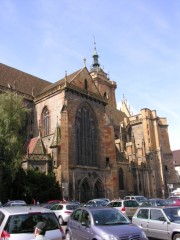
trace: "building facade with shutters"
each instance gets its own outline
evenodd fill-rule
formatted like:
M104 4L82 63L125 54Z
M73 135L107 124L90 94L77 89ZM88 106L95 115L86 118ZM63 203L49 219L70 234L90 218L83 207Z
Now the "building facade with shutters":
M115 91L117 87L116 82L110 80L108 76L100 66L97 52L95 47L93 57L93 62L89 71L86 66L81 69L69 75L65 74L64 78L54 83L49 82L0 63L0 92L14 91L23 96L27 106L31 109L28 119L28 126L25 158L21 164L24 169L30 168L37 169L46 173L53 171L66 199L84 202L93 198L106 197L110 199L122 197L126 195L143 195L149 197L166 197L168 194L168 184L175 181L173 177L175 172L171 152L168 133L168 126L166 118L160 118L155 111L147 108L141 109L138 115L132 115L129 110L125 99L122 100L122 105L121 110L117 110Z

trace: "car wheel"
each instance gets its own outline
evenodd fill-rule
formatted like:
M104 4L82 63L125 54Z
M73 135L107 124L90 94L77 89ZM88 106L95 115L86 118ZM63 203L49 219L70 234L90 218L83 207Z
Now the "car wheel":
M173 238L173 240L180 240L180 234L175 234Z
M67 232L66 235L66 240L71 240L71 236L69 232Z
M63 226L64 222L63 219L60 215L58 219L61 226L62 224Z

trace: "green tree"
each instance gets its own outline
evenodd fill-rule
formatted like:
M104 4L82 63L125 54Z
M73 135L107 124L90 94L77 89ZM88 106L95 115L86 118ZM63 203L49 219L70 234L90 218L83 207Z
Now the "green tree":
M59 185L57 182L53 173L49 173L47 176L46 174L39 171L40 170L36 170L29 169L26 173L26 183L25 185L24 192L26 196L27 202L33 201L31 200L33 199L37 200L41 203L47 202L48 200L57 199L61 199L62 197L61 190Z
M15 178L16 174L20 167L22 156L23 145L26 138L25 130L27 119L28 108L24 106L23 98L15 93L11 92L7 92L9 93L4 93L0 94L0 156L1 180L0 193L4 193L9 197L11 197L12 188L12 184Z
M16 173L15 181L14 179L13 186L13 193L12 195L14 199L24 199L27 203L31 204L33 199L37 200L41 203L47 202L48 200L57 199L61 199L62 197L61 190L59 185L57 182L53 173L49 173L48 175L37 170L30 169L26 171L22 169L18 169L20 170Z

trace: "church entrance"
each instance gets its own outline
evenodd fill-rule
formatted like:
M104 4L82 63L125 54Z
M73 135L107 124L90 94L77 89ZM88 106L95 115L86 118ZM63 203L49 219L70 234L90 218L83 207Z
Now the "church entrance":
M105 197L105 193L104 186L101 180L99 179L95 182L94 187L94 198L104 198Z
M93 185L91 182L91 181L86 178L82 180L79 186L79 200L81 203L85 203L90 200L94 198L103 198L105 197L105 193L104 186L102 182L99 178L95 180Z
M89 185L88 179L84 179L82 183L80 183L79 194L79 200L81 203L85 203L91 198L90 183Z

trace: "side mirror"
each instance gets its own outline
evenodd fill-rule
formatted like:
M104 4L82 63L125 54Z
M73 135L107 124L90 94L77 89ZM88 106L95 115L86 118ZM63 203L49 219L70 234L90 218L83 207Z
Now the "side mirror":
M165 217L159 217L159 220L162 221L166 221Z
M81 222L81 225L84 226L89 227L90 225L90 221L85 221L87 222Z

